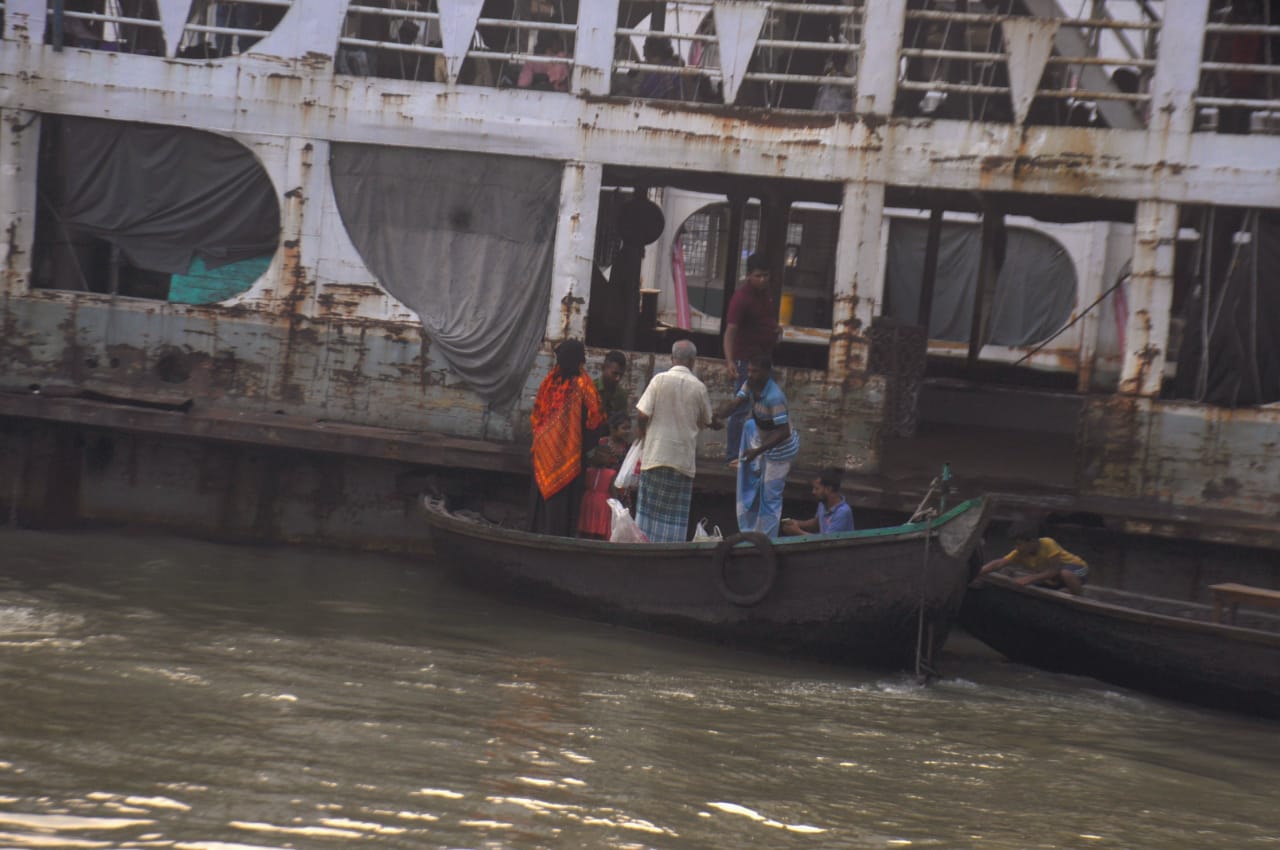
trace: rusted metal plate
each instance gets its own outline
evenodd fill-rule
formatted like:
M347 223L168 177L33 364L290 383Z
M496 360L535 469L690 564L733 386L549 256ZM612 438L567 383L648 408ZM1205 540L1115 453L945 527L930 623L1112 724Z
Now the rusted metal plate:
M135 434L150 434L351 456L357 458L386 459L412 464L480 469L523 474L528 472L528 450L516 445L339 422L306 419L295 416L266 413L252 414L242 409L212 408L197 404L186 410L163 410L151 404L128 404L88 398L52 397L41 393L0 393L0 417L65 423L90 428L99 428Z
M1079 462L1081 495L1109 497L1173 509L1188 517L1195 514L1233 513L1280 529L1280 418L1280 411L1259 408L1231 410L1200 405L1120 397L1089 400L1084 413Z

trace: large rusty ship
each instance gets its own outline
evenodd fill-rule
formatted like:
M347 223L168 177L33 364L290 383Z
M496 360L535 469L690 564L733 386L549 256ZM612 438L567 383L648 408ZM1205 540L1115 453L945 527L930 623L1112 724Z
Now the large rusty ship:
M909 510L945 461L967 491L997 494L1008 511L1039 511L1158 539L1280 548L1280 254L1280 3L1207 0L690 0L4 0L0 77L0 505L11 522L141 521L212 534L414 548L427 533L414 509L424 486L523 489L531 399L560 339L585 339L594 369L609 348L627 352L633 401L679 337L694 339L714 399L732 391L720 359L725 307L753 251L768 256L785 333L774 358L804 439L796 483L829 464L844 468L851 501L864 509ZM700 447L700 490L729 492L721 435L709 431Z

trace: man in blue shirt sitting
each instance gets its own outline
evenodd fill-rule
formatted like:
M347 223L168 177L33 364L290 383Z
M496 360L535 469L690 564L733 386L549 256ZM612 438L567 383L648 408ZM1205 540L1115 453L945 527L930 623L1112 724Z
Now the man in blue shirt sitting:
M819 504L814 518L806 520L796 520L784 518L781 523L781 530L784 535L817 534L829 534L854 530L854 523L851 509L840 492L842 473L838 468L833 467L825 469L820 476L812 482L812 491Z

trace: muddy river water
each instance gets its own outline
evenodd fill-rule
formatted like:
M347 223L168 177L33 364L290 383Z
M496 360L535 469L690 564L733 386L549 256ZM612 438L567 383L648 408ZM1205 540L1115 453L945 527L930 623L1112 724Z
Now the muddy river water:
M1157 700L1082 678L1052 675L1007 663L960 634L943 654L941 679L923 687L911 677L804 663L701 645L526 610L458 589L428 560L283 547L244 547L120 532L48 533L0 530L0 846L54 848L570 848L1280 848L1280 725Z

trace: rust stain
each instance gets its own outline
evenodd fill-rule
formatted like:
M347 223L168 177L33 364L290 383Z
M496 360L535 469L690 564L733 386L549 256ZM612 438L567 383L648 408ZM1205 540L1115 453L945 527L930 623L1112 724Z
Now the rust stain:
M857 118L867 129L870 133L877 134L882 127L886 126L889 122L889 118L871 113L858 115Z
M301 260L301 249L296 239L283 242L284 260L281 277L286 287L283 299L283 314L288 317L288 330L281 372L280 392L282 401L299 404L305 399L305 380L301 381L295 379L296 359L300 342L315 342L315 332L301 313L301 307L312 288L306 277L305 270Z
M590 104L606 106L632 106L637 120L647 111L664 117L712 114L719 124L728 127L750 126L754 128L778 128L785 129L828 128L836 125L837 117L830 113L795 111L777 111L756 107L717 104L710 107L706 104L668 100L654 101L637 100L626 96L610 95L583 95L581 99Z
M1202 498L1207 501L1226 501L1231 500L1240 495L1243 488L1241 482L1231 477L1226 477L1218 481L1207 481L1201 491Z
M333 58L328 54L315 51L310 51L300 58L300 64L304 67L310 70L323 70L328 67Z
M585 302L584 297L576 296L570 291L560 300L561 310L561 323L560 334L561 338L567 338L570 334L574 317L581 313L582 306Z
M21 276L19 271L16 267L16 259L24 253L19 243L17 235L18 219L11 220L5 232L6 252L6 262L4 271L5 289L7 293L15 290L15 284L21 283Z
M867 341L863 324L856 314L861 299L858 295L846 294L836 297L836 312L850 317L839 322L833 327L830 339L830 358L832 363L838 364L843 373L842 378L847 382L851 377L856 381L862 380L866 371Z
M355 327L356 333L354 338L348 338L342 325L336 325L337 334L330 336L330 349L343 348L354 353L355 358L348 368L334 368L330 370L331 379L337 385L343 401L351 403L368 397L368 389L369 377L366 372L366 364L370 349L367 339L367 328L363 325ZM347 362L339 350L334 353L339 355L340 362Z
M436 381L432 379L433 374L429 367L429 356L431 341L423 325L417 325L410 329L417 332L419 339L419 350L415 358L419 368L419 388L424 391Z

